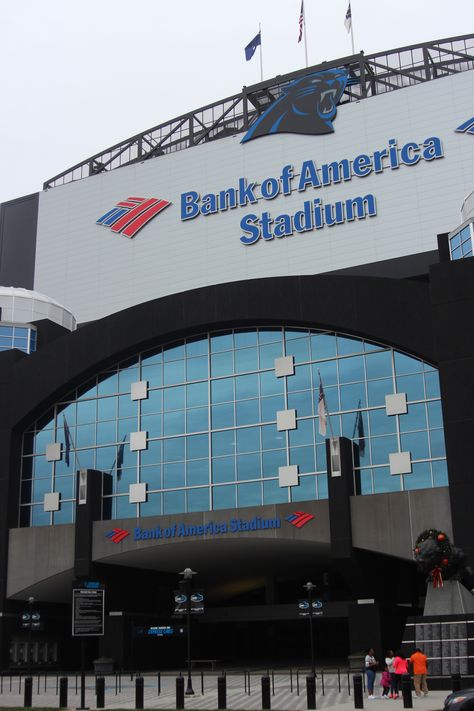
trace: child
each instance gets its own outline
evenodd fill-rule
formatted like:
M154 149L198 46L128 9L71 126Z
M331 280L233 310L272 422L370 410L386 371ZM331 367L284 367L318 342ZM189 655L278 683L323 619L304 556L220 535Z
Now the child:
M388 694L391 687L391 676L387 666L386 664L382 673L381 682L380 682L383 689L382 698L389 698Z

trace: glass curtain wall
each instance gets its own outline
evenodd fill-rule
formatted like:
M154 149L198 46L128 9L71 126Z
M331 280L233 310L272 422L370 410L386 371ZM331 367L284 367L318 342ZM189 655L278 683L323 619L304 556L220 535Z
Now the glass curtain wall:
M112 474L112 518L121 518L213 510L327 498L325 441L319 432L318 409L319 386L322 381L329 414L328 432L355 440L360 446L360 494L397 491L448 485L438 375L431 365L385 346L343 334L305 329L261 328L209 333L144 352L102 373L58 403L24 434L20 526L72 523L74 516L75 472L81 468L92 468ZM400 452L410 452L412 472L400 475L390 474L389 455ZM395 393L406 393L407 413L387 415L385 396ZM282 432L277 429L277 411L296 410L296 428ZM280 486L279 467L298 465L298 485ZM295 374L277 378L274 359L292 355ZM146 502L130 503L130 486L137 483L147 483ZM60 493L60 510L53 512L44 511L44 495L51 492ZM145 449L131 450L131 433L145 433ZM61 443L60 459L48 461L45 450L52 443ZM145 382L145 398L132 400L132 384Z

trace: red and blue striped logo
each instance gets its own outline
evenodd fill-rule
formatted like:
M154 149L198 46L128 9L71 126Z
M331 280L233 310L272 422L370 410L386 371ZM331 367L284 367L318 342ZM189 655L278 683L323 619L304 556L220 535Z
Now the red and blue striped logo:
M106 534L106 537L110 538L113 542L117 544L129 536L129 532L127 530L119 528L115 528Z
M169 201L157 198L148 198L131 196L125 200L118 202L115 206L96 221L96 225L101 225L110 228L112 232L121 234L129 238L133 238L147 223L171 204Z
M456 132L466 133L474 135L474 117L472 117L455 129Z
M301 528L307 524L310 521L314 519L314 515L300 511L296 511L285 518L289 523L297 528Z

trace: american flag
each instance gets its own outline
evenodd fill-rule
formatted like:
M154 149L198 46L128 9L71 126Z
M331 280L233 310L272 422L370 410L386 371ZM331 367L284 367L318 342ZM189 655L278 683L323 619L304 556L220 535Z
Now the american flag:
M322 383L321 376L319 376L319 391L318 406L319 428L319 432L321 436L325 437L327 428L327 411L324 392Z
M304 16L304 0L302 0L300 13L299 18L299 30L298 43L301 42L303 32Z
M351 31L352 19L351 12L351 8L350 1L348 7L346 14L344 24L346 29L348 33Z

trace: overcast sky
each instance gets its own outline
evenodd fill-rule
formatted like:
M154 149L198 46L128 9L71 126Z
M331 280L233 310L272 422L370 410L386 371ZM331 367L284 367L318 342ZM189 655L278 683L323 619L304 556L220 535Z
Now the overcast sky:
M0 59L2 88L0 118L0 202L40 190L47 179L108 146L183 113L228 96L261 79L258 51L250 62L245 61L244 48L262 26L264 79L304 67L304 46L297 43L300 0L174 0L20 0L1 3ZM368 54L416 43L474 32L474 0L351 0L355 46ZM309 65L351 54L350 38L343 25L349 0L305 0Z

